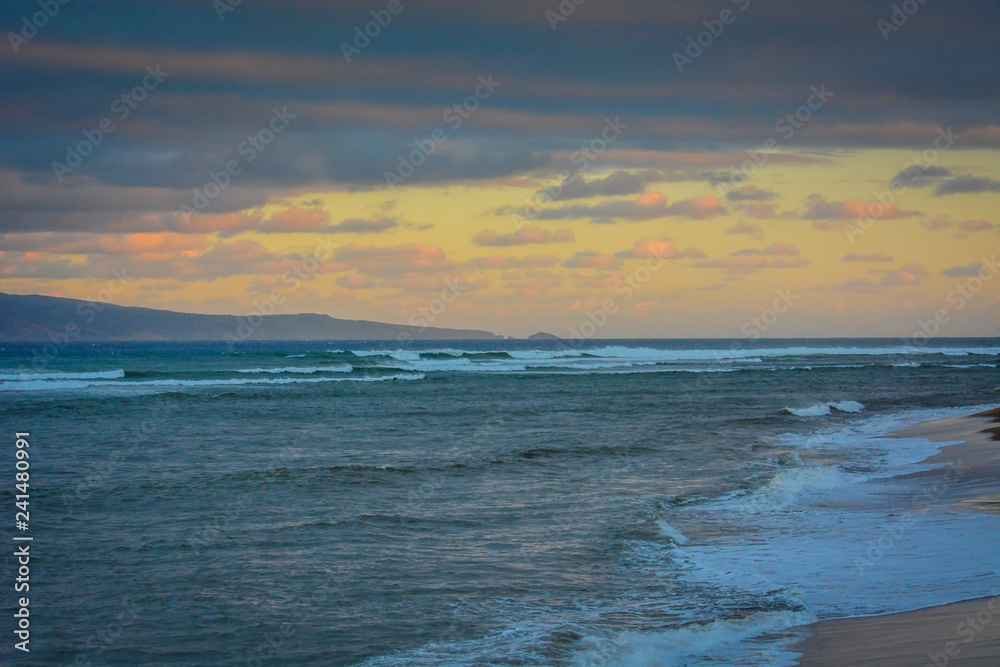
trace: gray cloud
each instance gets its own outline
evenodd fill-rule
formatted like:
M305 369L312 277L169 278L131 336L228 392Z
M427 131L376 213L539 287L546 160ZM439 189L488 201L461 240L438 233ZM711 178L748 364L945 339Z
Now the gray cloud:
M908 187L913 188L919 188L931 186L941 178L951 177L953 175L951 171L945 168L932 165L928 166L920 165L914 165L898 173L892 180L893 187L897 190Z
M980 55L992 48L1000 19L995 2L928 3L894 40L891 54L860 25L874 26L888 8L862 0L829 3L782 0L755 4L738 28L696 60L697 76L674 76L671 55L719 9L709 2L663 3L650 0L590 0L553 36L537 3L526 0L479 3L441 0L404 15L397 39L386 35L349 64L338 47L371 13L355 3L308 0L256 0L238 7L239 30L209 30L214 17L209 3L172 3L168 20L146 20L150 9L138 4L74 3L74 17L21 51L0 48L0 169L42 189L30 193L0 186L0 230L136 230L150 224L141 215L170 212L238 152L240 142L265 123L272 107L287 105L298 118L208 209L215 215L263 205L272 194L318 187L384 188L384 175L436 126L448 129L449 139L408 179L407 186L498 179L552 170L551 155L569 156L592 140L608 113L621 114L631 127L601 164L618 171L603 179L571 178L566 198L638 195L652 181L727 180L725 173L747 159L744 150L773 134L776 110L794 111L818 81L837 91L837 99L794 138L799 155L773 154L769 162L821 159L809 149L891 147L926 148L944 118L961 130L963 148L1000 147L996 110L1000 69ZM110 102L134 85L145 66L158 63L172 76L115 129L64 186L56 185L50 164L109 112ZM505 84L458 129L442 122L444 112L473 92L477 76L493 72ZM994 190L994 181L962 177L941 183L939 195ZM733 201L766 202L770 194L747 187ZM0 11L8 27L18 25L23 11L12 5ZM913 185L950 177L929 167ZM801 50L802 31L810 32L810 50ZM629 173L624 169L655 168L661 173ZM666 153L678 157L678 165L662 165ZM651 42L666 46L651 53Z
M588 181L578 174L572 175L563 182L558 194L555 198L561 200L585 198L604 196L622 196L642 193L646 190L647 180L639 174L619 170L602 179L595 179ZM547 192L543 190L539 194Z
M982 272L983 266L977 262L969 265L952 267L941 272L941 275L954 278L963 278L977 276Z
M733 202L738 202L751 201L758 202L771 201L779 196L775 192L753 186L748 186L742 188L734 189L727 194L727 198Z
M935 191L935 196L941 196L961 194L1000 193L1000 181L986 177L978 177L971 175L964 175L944 181L938 185Z

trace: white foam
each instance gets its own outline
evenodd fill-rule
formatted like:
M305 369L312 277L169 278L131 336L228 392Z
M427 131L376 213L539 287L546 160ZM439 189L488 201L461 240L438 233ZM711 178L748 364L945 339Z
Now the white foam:
M359 357L386 356L401 361L420 361L420 352L404 350L351 350L352 354ZM425 353L431 353L442 352L438 350L426 350ZM329 352L345 352L340 350L332 350Z
M792 627L810 623L816 620L814 616L806 612L779 611L775 612L758 612L739 619L718 620L705 624L694 624L654 634L644 634L628 631L621 633L612 639L586 638L593 647L577 657L572 664L582 667L668 667L691 664L687 661L692 657L708 654L725 659L725 649L733 647L747 640L767 634L774 634Z
M352 354L362 357L383 357L381 367L430 372L560 373L565 372L590 373L604 371L609 373L634 372L637 367L649 367L648 372L718 372L718 367L736 370L756 367L760 371L805 370L827 367L846 368L862 368L866 366L918 367L920 363L912 360L898 363L818 364L787 366L763 365L768 361L782 361L786 358L804 358L858 356L863 357L919 355L923 357L938 356L1000 355L1000 348L975 347L932 348L900 345L873 348L853 347L813 347L799 346L739 349L660 349L619 345L606 345L601 347L580 347L552 349L532 349L462 350L448 347L423 350L353 350ZM803 416L825 416L830 412L822 407L812 407ZM848 412L854 411L849 407L838 408L836 404L829 404L832 409Z
M943 410L921 410L869 419L835 431L779 439L785 445L797 442L811 449L829 447L870 467L850 474L833 466L814 465L782 470L752 492L681 508L693 521L742 525L737 537L700 540L697 545L664 552L664 556L681 568L686 578L719 591L744 590L756 595L776 590L795 591L811 612L825 618L908 610L977 597L1000 585L995 556L1000 546L1000 517L975 513L934 512L951 504L947 494L958 489L956 484L928 486L924 480L898 476L941 465L922 462L947 443L933 443L921 438L879 437L905 426L993 407L977 406Z
M796 468L785 468L778 471L767 483L747 494L732 496L727 502L742 512L754 513L782 511L796 503L801 496L820 492L850 484L855 481L850 475L833 466L805 466Z
M607 346L602 348L553 351L542 350L530 352L537 355L566 356L585 355L599 357L649 359L669 361L754 360L758 358L768 358L794 356L875 356L898 355L932 355L939 354L947 356L990 355L1000 354L1000 347L939 348L904 346L870 348L850 347L808 347L800 346L776 348L724 349L656 349L643 347ZM509 352L512 356L529 352Z
M665 537L671 540L678 545L687 545L691 540L683 534L680 530L673 526L665 520L661 519L656 522L656 524L661 534Z
M93 372L44 372L40 373L28 372L16 373L18 374L6 373L0 374L0 380L11 381L67 380L113 379L124 378L125 372L121 369L116 370Z
M426 377L422 374L400 374L377 376L347 377L297 378L263 378L188 380L172 379L141 381L91 381L73 380L8 382L0 383L0 391L40 391L71 390L91 388L154 388L175 387L186 388L225 386L306 384L330 382L378 382L396 380L422 380Z
M242 374L311 374L327 372L351 372L354 368L349 364L342 364L344 365L315 367L292 367L242 369L235 371Z
M784 408L785 411L796 416L803 417L809 417L826 416L831 414L830 406L826 404L819 404L806 408L792 408L788 407Z
M567 350L520 350L506 351L513 359L530 360L543 360L570 357L581 357L584 353L591 354L591 350L584 350L571 349Z
M827 416L832 414L832 410L848 413L860 413L865 410L865 406L861 403L854 401L842 401L840 402L831 402L819 404L804 408L797 408L787 407L783 410L795 416L804 417L810 417Z

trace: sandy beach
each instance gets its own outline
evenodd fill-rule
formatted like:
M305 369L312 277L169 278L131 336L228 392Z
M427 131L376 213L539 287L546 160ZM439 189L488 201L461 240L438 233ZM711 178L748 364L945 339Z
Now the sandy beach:
M901 613L824 621L802 628L809 636L794 649L803 654L797 663L804 667L861 665L956 666L995 666L1000 664L1000 598L995 591L983 590L984 595L994 596ZM997 515L1000 509L1000 409L989 412L925 423L893 434L898 437L924 437L936 442L964 442L943 447L941 452L926 462L959 465L962 481L959 489L952 485L957 497L947 511L975 511ZM950 468L914 473L932 484L947 483Z

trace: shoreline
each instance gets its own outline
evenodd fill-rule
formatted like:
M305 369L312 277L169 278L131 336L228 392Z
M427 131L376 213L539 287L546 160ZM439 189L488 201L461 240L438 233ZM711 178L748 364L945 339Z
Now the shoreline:
M957 666L994 667L1000 663L1000 596L997 591L985 592L980 598L891 614L826 620L794 629L807 637L788 649L798 655L796 664L803 667L866 665L942 667ZM892 433L888 437L920 437L935 442L962 442L943 446L940 451L923 462L949 466L907 475L943 483L956 464L961 471L963 498L955 500L946 511L971 511L994 515L1000 514L1000 413L998 409L923 423Z

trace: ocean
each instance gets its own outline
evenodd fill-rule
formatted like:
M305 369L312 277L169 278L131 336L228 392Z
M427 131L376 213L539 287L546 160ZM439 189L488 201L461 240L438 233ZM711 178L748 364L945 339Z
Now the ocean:
M596 666L793 664L797 625L821 619L908 610L993 594L1000 588L1000 516L944 510L961 491L963 467L931 488L920 474L940 446L918 438L882 437L909 424L994 408L1000 403L1000 339L935 339L920 347L896 339L774 340L511 341L387 344L364 342L71 344L48 354L29 344L0 345L0 403L5 431L0 457L3 473L4 608L13 611L14 432L29 432L31 484L31 654L14 654L8 613L0 656L7 665L529 665Z

